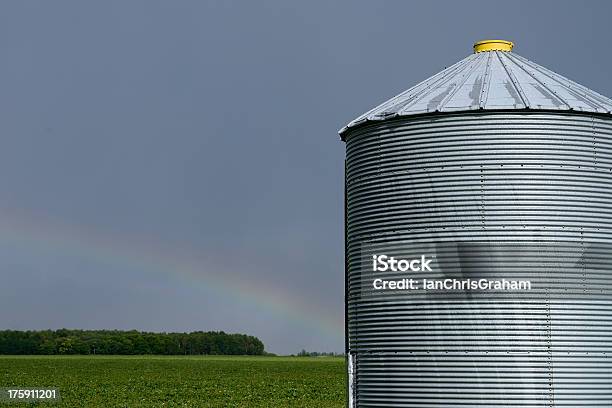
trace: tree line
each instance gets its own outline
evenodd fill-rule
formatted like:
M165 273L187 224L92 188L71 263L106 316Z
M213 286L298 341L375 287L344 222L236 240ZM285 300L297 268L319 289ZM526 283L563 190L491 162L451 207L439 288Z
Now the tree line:
M207 332L199 331L187 333L157 333L151 332L108 330L79 330L62 329L58 330L22 331L8 330L0 331L0 354L23 355L84 354L135 355L151 354L156 355L264 355L264 344L256 337L243 334L229 334L222 331L217 332L213 331Z
M335 357L344 356L344 354L342 353L330 352L313 352L302 349L301 351L297 353L296 357ZM290 356L294 356L293 354Z

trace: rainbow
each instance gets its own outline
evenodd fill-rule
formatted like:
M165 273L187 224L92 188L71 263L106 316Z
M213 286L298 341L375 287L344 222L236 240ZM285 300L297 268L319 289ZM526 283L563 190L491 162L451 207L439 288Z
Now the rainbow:
M106 234L102 231L77 226L22 211L0 209L0 242L16 244L29 249L40 250L61 254L76 254L87 259L100 260L124 268L132 269L137 268L160 274L165 274L189 281L190 285L206 292L213 292L235 299L246 307L250 305L249 312L255 307L261 308L281 320L285 319L301 325L331 339L340 341L344 335L342 316L337 313L332 313L307 300L274 286L274 282L262 282L253 278L237 277L233 274L223 271L190 252L178 248L174 248L146 239Z

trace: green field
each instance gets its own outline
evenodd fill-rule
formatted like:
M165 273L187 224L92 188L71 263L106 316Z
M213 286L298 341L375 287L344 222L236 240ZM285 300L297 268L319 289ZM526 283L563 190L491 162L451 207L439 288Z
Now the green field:
M59 387L62 402L44 405L70 407L343 407L345 403L345 363L343 358L261 357L205 356L200 357L164 356L0 356L0 387ZM0 407L10 404L0 402Z

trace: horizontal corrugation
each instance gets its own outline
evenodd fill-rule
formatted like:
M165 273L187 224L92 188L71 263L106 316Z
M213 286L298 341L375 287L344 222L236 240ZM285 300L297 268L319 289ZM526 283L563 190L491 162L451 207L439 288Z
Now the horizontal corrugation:
M347 302L349 349L356 363L354 395L357 407L612 407L612 120L605 117L558 113L479 113L411 118L358 127L347 133ZM404 277L437 279L452 278L522 279L532 281L531 292L459 291L372 291L371 255L377 253L413 258L424 254L433 257L433 272L399 273L377 273L376 278L397 279Z

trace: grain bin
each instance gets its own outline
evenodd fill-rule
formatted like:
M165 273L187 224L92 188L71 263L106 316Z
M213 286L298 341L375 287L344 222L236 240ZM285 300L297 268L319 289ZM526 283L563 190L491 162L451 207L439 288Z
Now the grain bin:
M350 122L339 134L346 143L346 299L349 407L612 407L612 100L512 52L513 43L499 39L476 42L473 54ZM423 282L482 282L530 281L530 289L497 289L459 286L426 290ZM416 268L404 270L375 270L373 257L382 255L408 260L430 260L431 271ZM414 278L417 288L398 288L398 281ZM374 281L397 284L375 289Z

